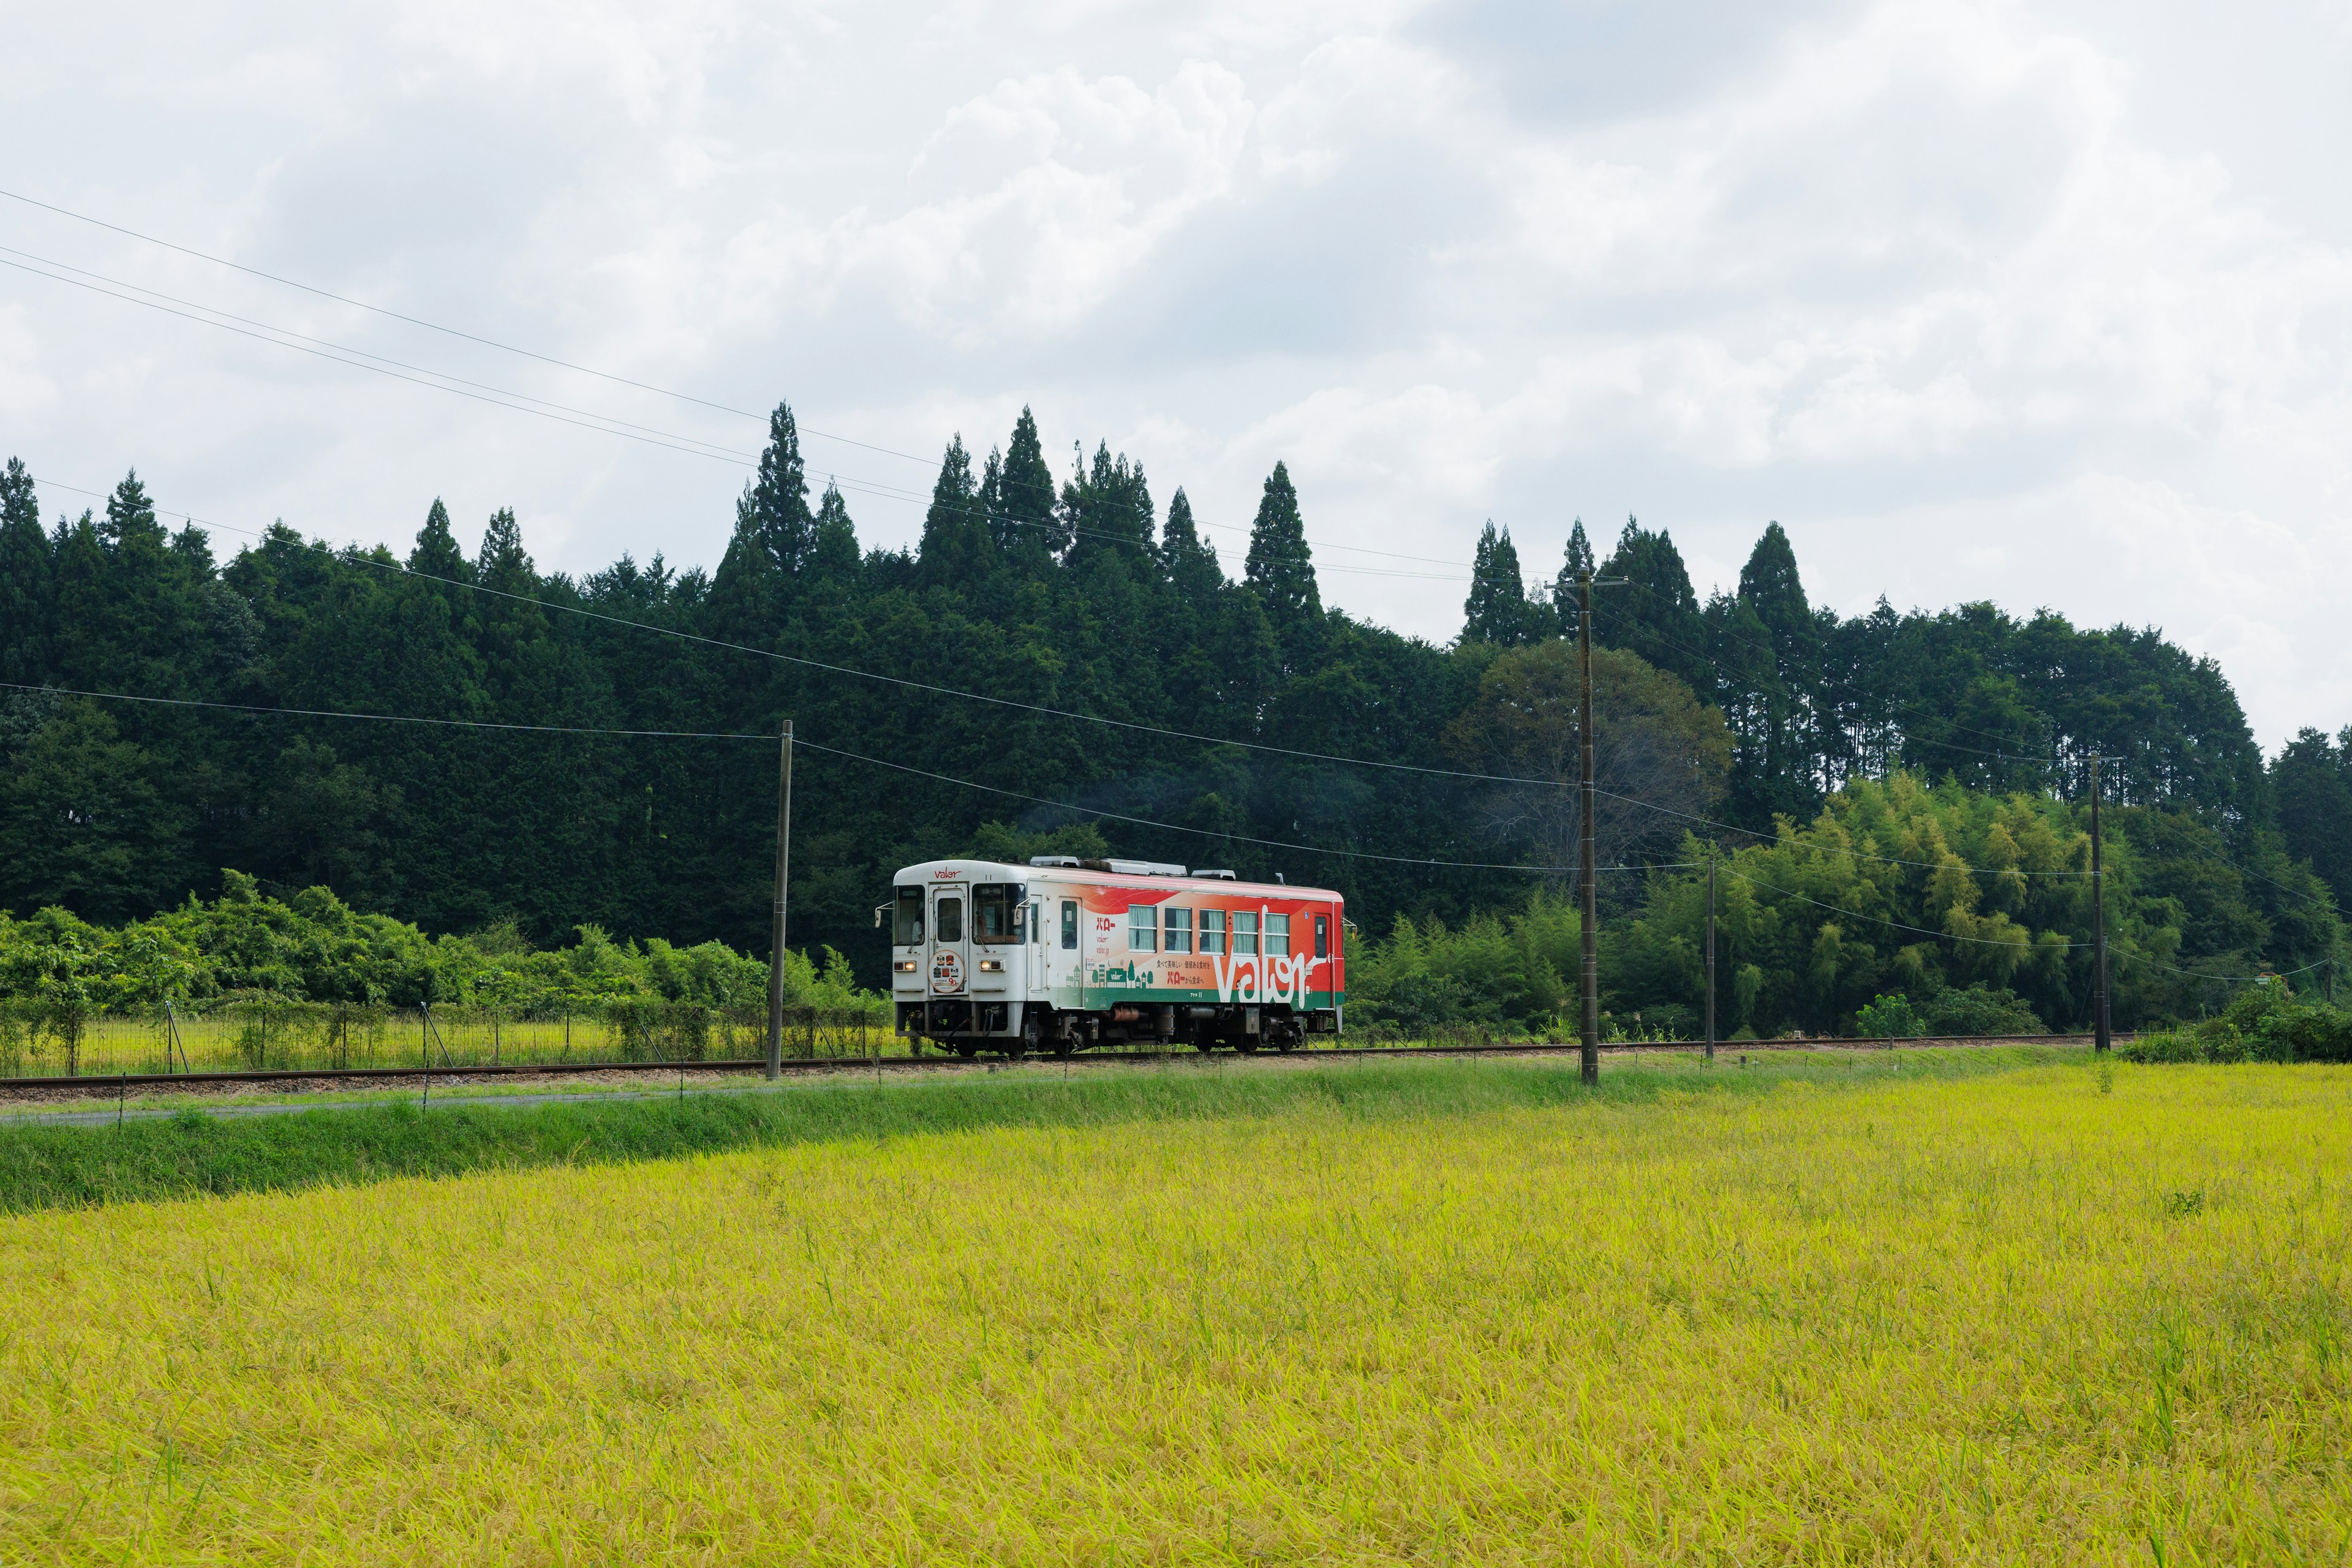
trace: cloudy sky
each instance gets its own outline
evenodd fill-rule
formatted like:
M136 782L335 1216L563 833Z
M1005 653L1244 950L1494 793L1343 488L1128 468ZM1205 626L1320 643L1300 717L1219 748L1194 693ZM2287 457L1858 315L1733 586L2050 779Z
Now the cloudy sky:
M439 494L470 532L510 503L541 566L590 571L623 552L715 564L760 426L732 414L790 399L870 544L909 541L946 436L986 450L1032 403L1053 456L1104 439L1143 461L1160 500L1181 484L1235 569L1259 482L1278 457L1297 477L1329 600L1433 640L1456 632L1472 541L1491 516L1548 576L1574 515L1606 541L1630 512L1673 531L1701 589L1729 583L1768 519L1790 528L1811 595L1847 612L1976 599L2158 627L2225 665L2264 743L2352 721L2352 0L1634 4L1610 0L992 5L438 3L175 8L8 2L0 188L352 299L706 402L659 395L360 310L13 200L1 201L0 443L40 475L51 514L137 467L166 506L223 524L404 542ZM516 411L224 331L220 312L407 366L640 428L644 440Z

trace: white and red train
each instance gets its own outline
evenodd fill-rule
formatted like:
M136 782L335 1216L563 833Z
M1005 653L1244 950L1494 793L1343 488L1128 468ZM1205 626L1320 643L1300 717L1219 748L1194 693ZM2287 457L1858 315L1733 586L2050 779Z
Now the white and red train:
M945 859L911 866L896 873L893 900L877 910L877 922L890 925L898 1032L969 1055L981 1050L1065 1052L1120 1040L1288 1050L1311 1033L1339 1033L1345 1002L1343 899L1328 889L1240 882L1231 873L1152 862L1040 857L1023 867L985 860Z

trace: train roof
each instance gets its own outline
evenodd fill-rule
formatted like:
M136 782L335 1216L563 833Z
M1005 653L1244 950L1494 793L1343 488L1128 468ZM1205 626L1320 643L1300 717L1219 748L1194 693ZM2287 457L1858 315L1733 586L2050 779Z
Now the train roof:
M972 858L948 858L919 863L902 868L894 875L894 885L923 885L950 878L982 881L1027 882L1039 880L1091 885L1129 887L1144 885L1223 895L1344 902L1342 895L1333 889L1296 884L1242 881L1229 874L1205 875L1171 864L1112 860L1061 863L1069 858L1055 857L1050 864L1020 865Z

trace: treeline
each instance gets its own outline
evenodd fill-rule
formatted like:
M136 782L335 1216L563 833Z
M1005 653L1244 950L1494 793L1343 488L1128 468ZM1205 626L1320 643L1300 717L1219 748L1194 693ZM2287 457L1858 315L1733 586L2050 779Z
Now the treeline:
M2085 1024L2095 990L2087 808L2046 795L1991 793L1899 773L1887 781L1851 780L1809 823L1784 823L1775 839L1720 849L1716 867L1717 1023L1722 1038L1853 1035L1859 1016L1881 994L1904 995L1933 1032L1968 1035L2035 1033ZM2221 1015L2239 1002L2272 952L2342 956L2342 930L2325 903L2296 899L2275 919L2263 913L2263 884L2231 864L2222 834L2185 813L2136 805L2106 810L2106 926L2110 947L2111 1018L2122 1029ZM1567 900L1538 889L1517 910L1485 911L1457 924L1402 917L1389 941L1360 947L1349 974L1355 1016L1411 1032L1464 1023L1525 1029L1573 1026L1581 926ZM1695 1038L1704 1027L1707 846L1684 837L1676 866L1639 877L1634 908L1600 929L1603 1004L1617 1035ZM2325 963L2294 981L2315 994L2332 991L2334 976Z
M681 948L661 939L616 941L596 926L579 927L560 948L540 949L509 921L473 933L432 935L385 914L356 911L325 888L310 888L284 900L263 895L251 877L231 869L219 899L188 900L146 919L102 928L54 906L21 921L0 911L0 999L66 1004L93 1015L256 999L378 1008L452 1003L537 1016L595 1004L645 1001L740 1010L763 1006L769 966L713 941ZM841 954L827 950L819 967L798 952L786 954L784 987L787 1006L848 1009L865 1003Z
M1139 466L1100 447L1057 479L1028 413L987 457L948 445L916 549L864 549L838 489L812 498L790 411L782 407L715 570L628 557L583 578L538 571L511 511L496 512L469 552L437 500L407 547L335 548L281 526L223 560L202 529L165 527L135 474L97 511L43 524L32 479L13 461L0 482L0 679L17 687L0 704L0 909L58 908L110 926L220 893L229 868L286 901L308 887L434 934L513 929L547 950L585 927L765 952L779 720L797 727L792 942L842 950L868 984L886 973L870 913L898 865L982 846L1007 856L1076 844L1337 886L1368 931L1517 906L1573 863L1572 791L1532 780L1572 780L1576 690L1558 592L1528 589L1507 533L1482 542L1463 637L1440 647L1324 606L1294 485L1277 464L1240 549L1221 551L1181 489L1158 501ZM1908 773L2059 804L2082 801L2095 750L2109 803L2156 822L2144 859L2189 887L2218 867L2239 879L2237 902L2187 898L2180 951L2296 968L2338 940L2306 859L2347 880L2346 746L2308 735L2267 769L2221 672L2143 630L2082 631L2048 614L2020 622L1988 605L1843 619L1807 602L1784 534L1767 528L1735 592L1699 605L1669 535L1629 521L1599 571L1630 584L1596 591L1606 861L1671 862L1685 827L1738 845L1816 816L1849 781ZM289 716L295 708L543 728L460 729ZM1640 878L1610 879L1612 924L1644 907ZM204 708L93 700L65 689L240 706ZM1592 558L1579 524L1562 572ZM619 729L749 739L579 733Z

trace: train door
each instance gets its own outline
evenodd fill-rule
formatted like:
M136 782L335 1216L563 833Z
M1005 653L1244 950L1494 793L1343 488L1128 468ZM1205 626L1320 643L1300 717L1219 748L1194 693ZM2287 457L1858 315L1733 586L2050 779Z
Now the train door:
M967 996L971 972L969 914L966 889L961 885L951 884L934 889L932 913L932 940L928 984L933 999Z

